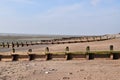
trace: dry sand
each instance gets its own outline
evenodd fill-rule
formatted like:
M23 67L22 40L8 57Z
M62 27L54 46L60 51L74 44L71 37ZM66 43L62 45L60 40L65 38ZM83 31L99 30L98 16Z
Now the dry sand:
M15 62L0 62L0 80L120 80L120 60L92 60L90 61L86 60L82 60L80 61L41 61L36 61L26 62L28 61L20 62L21 61Z

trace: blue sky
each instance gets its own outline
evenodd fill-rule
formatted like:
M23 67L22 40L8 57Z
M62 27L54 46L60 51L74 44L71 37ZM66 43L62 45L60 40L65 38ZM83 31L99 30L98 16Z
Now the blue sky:
M16 33L35 34L43 34L70 35L92 35L105 34L120 33L120 0L0 0L0 33Z

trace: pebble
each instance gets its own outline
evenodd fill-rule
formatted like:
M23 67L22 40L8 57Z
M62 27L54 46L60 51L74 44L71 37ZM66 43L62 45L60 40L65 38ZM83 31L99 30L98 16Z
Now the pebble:
M57 71L57 69L49 69L49 71Z
M63 79L71 79L68 77L63 77Z
M49 74L48 70L47 72L46 70L45 74Z

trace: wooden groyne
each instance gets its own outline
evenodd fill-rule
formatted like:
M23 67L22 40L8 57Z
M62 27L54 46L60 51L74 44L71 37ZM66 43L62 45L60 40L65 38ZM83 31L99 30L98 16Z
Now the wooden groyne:
M66 60L84 60L82 59L87 60L94 60L101 59L112 60L116 60L120 59L120 51L114 51L114 46L112 45L109 46L110 50L108 51L92 51L90 50L90 46L88 46L87 45L86 50L85 52L79 51L81 52L70 52L69 48L70 50L69 46L66 47L64 52L56 52L54 53L50 52L50 50L48 46L47 48L46 46L45 51L44 53L34 52L33 53L32 49L30 49L26 52L23 53L21 52L22 53L18 52L18 54L14 48L11 50L13 51L8 54L0 54L0 61L27 61L25 60L30 61L36 60L41 61L47 61L51 60L55 61Z
M19 42L15 41L17 42L1 42L0 45L1 48L10 48L13 47L11 48L18 47L30 46L37 45L42 45L57 44L64 44L77 43L92 42L98 41L102 41L106 40L115 39L115 37L101 36L84 36L82 37L72 37L59 39L45 40L35 41L31 41Z

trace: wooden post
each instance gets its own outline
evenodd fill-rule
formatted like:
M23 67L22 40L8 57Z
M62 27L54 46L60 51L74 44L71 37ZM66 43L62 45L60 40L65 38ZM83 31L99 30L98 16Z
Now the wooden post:
M110 51L113 51L113 45L110 45Z
M22 43L21 41L21 46L24 47L23 41Z
M88 45L86 48L86 52L89 53L90 51L90 47Z
M17 41L16 43L17 47L19 47L19 43Z
M12 47L12 52L15 53L15 49L13 48Z
M90 47L88 45L86 48L86 58L89 60L93 60L94 58L94 54L92 53L90 53Z
M45 52L45 53L49 53L49 47L46 47Z
M17 54L12 54L12 61L18 61L19 59L19 55Z
M67 54L68 52L69 54L69 47L67 46L65 50Z
M66 53L65 51L66 56L66 60L72 60L72 55L69 51L69 47L67 46L65 49Z
M36 56L35 54L29 54L29 61L35 60Z
M29 57L29 61L34 60L35 60L36 56L35 54L32 54L32 49L30 49L28 50L29 54L28 52Z
M29 46L27 42L26 40L26 45Z
M5 43L3 41L2 43L3 49L5 47Z
M32 49L30 49L27 51L31 53L32 51Z
M113 59L113 45L110 45L110 59Z
M49 51L49 48L47 47L45 48L46 60L51 60L52 59L52 55Z
M89 59L89 56L90 48L88 45L86 48L86 59L90 60Z
M7 46L9 49L10 46L8 42L7 41Z
M15 46L13 42L12 43L12 48L16 47Z

